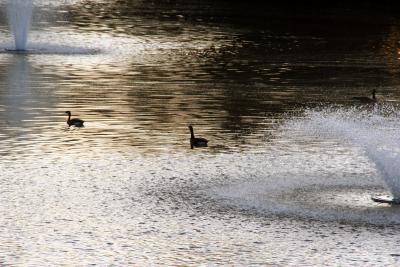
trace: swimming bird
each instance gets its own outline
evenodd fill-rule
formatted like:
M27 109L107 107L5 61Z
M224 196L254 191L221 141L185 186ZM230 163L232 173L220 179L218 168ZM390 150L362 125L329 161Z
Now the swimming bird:
M71 112L69 111L64 112L67 114L68 114L68 118L67 123L69 126L74 125L76 127L83 127L84 125L83 126L84 121L78 118L71 119Z
M377 102L376 95L375 97L376 92L375 88L372 92L372 98L366 97L365 96L359 97L353 97L353 100L359 101L361 103L373 103Z
M207 147L208 140L204 138L195 137L194 134L193 128L190 124L188 127L190 131L191 135L190 141L191 149L193 149L195 147Z

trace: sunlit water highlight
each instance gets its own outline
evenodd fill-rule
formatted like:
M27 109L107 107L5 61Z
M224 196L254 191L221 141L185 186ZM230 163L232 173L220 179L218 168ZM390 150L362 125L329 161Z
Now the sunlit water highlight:
M372 192L376 184L372 177L362 182L350 178L357 175L346 173L347 166L335 171L335 175L315 177L317 170L337 166L330 158L322 161L311 154L294 155L247 153L201 157L184 155L147 157L137 154L124 155L108 153L102 156L81 158L71 155L58 158L2 164L2 192L1 197L2 225L8 229L0 235L7 250L2 253L3 262L49 266L60 263L84 265L91 264L183 264L194 265L204 262L227 264L233 261L244 264L283 263L292 264L305 262L300 255L323 244L336 249L347 250L347 242L342 239L352 231L359 231L357 242L362 243L366 233L361 230L362 225L350 225L332 229L335 223L325 225L324 221L366 222L371 223L398 223L397 209L384 209L369 203L366 195ZM379 234L370 245L376 250L371 255L366 246L359 249L375 259L385 251L377 248L392 238L381 230L375 229ZM305 241L295 241L291 246L304 242L305 246L297 248L290 258L285 260L284 240L295 238L294 233L300 234ZM295 217L316 219L312 226L318 228L321 236L316 238L306 230L309 222L292 222ZM288 164L295 164L287 173L281 169ZM298 171L313 165L318 165L313 171ZM262 251L274 251L275 259ZM326 253L325 260L336 253ZM228 198L226 202L220 199L221 194ZM324 257L320 258L313 263L324 261ZM328 164L332 166L322 166L317 164ZM388 257L385 262L392 262Z

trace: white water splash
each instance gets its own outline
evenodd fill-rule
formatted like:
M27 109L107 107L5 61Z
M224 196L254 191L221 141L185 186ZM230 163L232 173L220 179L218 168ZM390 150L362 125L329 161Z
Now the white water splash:
M390 106L378 106L376 107L367 109L363 108L340 109L331 108L320 110L309 110L305 112L303 118L291 120L287 122L285 127L290 128L291 132L307 132L308 135L326 139L334 139L341 142L360 147L364 150L369 159L374 162L377 169L381 175L388 189L394 197L400 198L400 112L396 107Z

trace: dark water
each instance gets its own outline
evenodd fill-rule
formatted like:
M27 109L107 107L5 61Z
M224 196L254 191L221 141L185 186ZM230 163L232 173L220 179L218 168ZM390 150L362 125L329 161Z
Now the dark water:
M398 265L398 225L400 221L397 208L371 203L370 194L386 194L379 166L364 150L368 142L352 144L328 140L318 140L303 130L300 137L282 129L282 124L297 117L303 109L334 105L344 109L355 106L352 96L368 95L376 88L379 101L397 105L400 98L400 22L394 9L366 3L361 5L338 3L323 8L310 1L308 5L231 3L224 1L76 1L36 3L27 53L9 53L13 46L5 17L5 2L1 1L0 18L0 109L1 201L0 261L6 266L51 266L214 265L352 265ZM209 148L190 150L188 124L193 125L197 134L210 140ZM386 131L384 137L400 129L396 123L386 129L385 122L394 122L397 115L382 116L377 112L380 127ZM67 128L66 110L85 120L85 128ZM386 162L397 164L397 159L388 157ZM363 126L348 124L356 130Z

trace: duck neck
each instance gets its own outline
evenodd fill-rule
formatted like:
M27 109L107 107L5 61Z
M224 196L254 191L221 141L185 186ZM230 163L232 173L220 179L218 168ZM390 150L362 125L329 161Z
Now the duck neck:
M68 113L68 118L67 122L70 122L71 115L72 114Z
M373 91L372 93L372 97L375 101L376 98L375 93L377 92Z
M193 129L190 125L189 130L190 128L191 138L194 139L195 138Z

